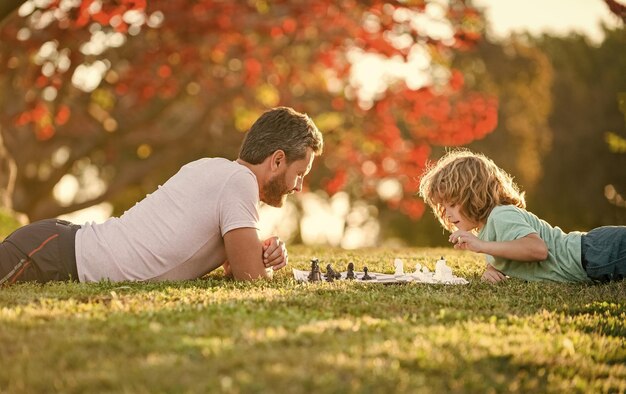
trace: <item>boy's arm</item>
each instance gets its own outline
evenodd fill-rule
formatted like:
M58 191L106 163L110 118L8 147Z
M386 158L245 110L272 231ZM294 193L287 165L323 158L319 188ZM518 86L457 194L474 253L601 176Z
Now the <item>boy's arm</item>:
M470 232L459 230L452 233L449 240L454 243L454 247L458 249L469 250L480 253L484 253L493 256L516 261L525 261L532 262L545 260L548 256L548 249L544 241L535 233L531 233L524 237L509 241L483 241Z
M224 240L227 258L232 274L235 280L250 280L269 277L265 270L263 259L263 246L258 237L256 229L252 228L238 228L227 232L224 236Z
M509 241L495 241L493 242L483 241L482 253L507 259L517 261L522 261L533 262L546 260L548 256L548 249L545 243L535 232L524 237Z

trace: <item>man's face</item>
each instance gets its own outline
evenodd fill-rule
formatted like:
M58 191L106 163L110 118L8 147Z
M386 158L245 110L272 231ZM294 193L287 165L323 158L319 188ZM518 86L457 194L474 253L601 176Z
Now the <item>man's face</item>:
M303 159L292 162L283 167L283 170L275 175L263 186L261 200L270 206L281 207L284 203L288 195L302 190L303 179L309 173L314 159L314 155L311 149L307 149L307 154Z

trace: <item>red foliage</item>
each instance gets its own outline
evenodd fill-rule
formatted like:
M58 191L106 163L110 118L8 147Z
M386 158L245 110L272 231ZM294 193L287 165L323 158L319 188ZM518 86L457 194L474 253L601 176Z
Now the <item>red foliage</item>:
M55 123L57 126L61 126L65 124L68 120L70 116L70 110L68 106L66 105L61 105L55 117Z
M161 100L194 99L191 110L203 109L206 123L229 124L237 111L259 113L268 105L288 105L314 116L339 113L342 121L326 131L326 152L323 161L326 172L320 179L321 185L331 194L350 186L361 196L376 194L376 183L384 179L396 179L402 187L402 196L387 203L415 219L424 212L423 204L415 198L417 180L431 154L431 146L451 146L462 145L483 137L495 128L497 120L497 103L495 99L466 89L462 73L447 66L455 50L471 48L480 38L482 16L462 0L450 1L446 18L454 34L449 40L430 37L426 27L413 25L412 18L425 12L428 1L302 1L242 2L162 0L123 0L98 2L83 0L78 7L63 14L56 25L46 28L50 33L36 31L25 43L25 57L35 58L42 44L56 35L59 43L58 54L65 46L70 48L71 68L43 72L49 62L45 59L34 65L36 71L25 89L40 94L46 87L55 86L60 93L54 100L39 98L13 111L11 128L24 128L30 126L39 140L50 140L64 133L74 135L81 125L71 119L79 113L100 122L117 117L119 121L142 116L149 121L158 112ZM351 66L347 53L355 48L389 58L407 59L413 46L424 47L439 72L436 82L427 83L419 89L409 89L402 81L391 84L386 91L373 98L370 110L359 104L359 89L350 86ZM98 87L100 95L89 99L71 85L72 75L80 63L90 64L96 59L106 59L109 70L102 73L103 80ZM81 55L81 46L98 33L122 33L127 42L123 46L88 55ZM15 21L3 27L2 37L14 40L20 23ZM46 10L59 10L59 2L52 2ZM273 89L260 94L259 87L268 85ZM338 80L330 90L329 74ZM447 70L450 77L441 78L441 70ZM143 16L133 21L133 11ZM400 45L393 40L394 36L406 44ZM404 12L414 17L399 17Z

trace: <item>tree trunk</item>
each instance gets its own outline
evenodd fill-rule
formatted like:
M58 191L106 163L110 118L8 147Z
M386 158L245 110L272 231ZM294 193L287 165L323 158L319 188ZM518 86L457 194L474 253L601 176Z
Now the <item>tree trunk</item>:
M17 169L15 162L3 143L2 131L0 129L0 207L10 210L13 208L12 199L16 179Z

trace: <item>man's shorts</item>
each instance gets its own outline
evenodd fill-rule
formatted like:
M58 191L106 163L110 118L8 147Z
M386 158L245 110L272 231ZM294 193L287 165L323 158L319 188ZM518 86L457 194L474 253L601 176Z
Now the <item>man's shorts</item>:
M583 235L581 243L582 265L590 279L601 282L616 281L626 278L626 226L605 226L594 229Z
M63 220L53 219L47 219L32 223L18 229L8 236L0 245L0 286L19 282L32 281L42 283L54 281L78 280L75 252L75 235L80 226Z

